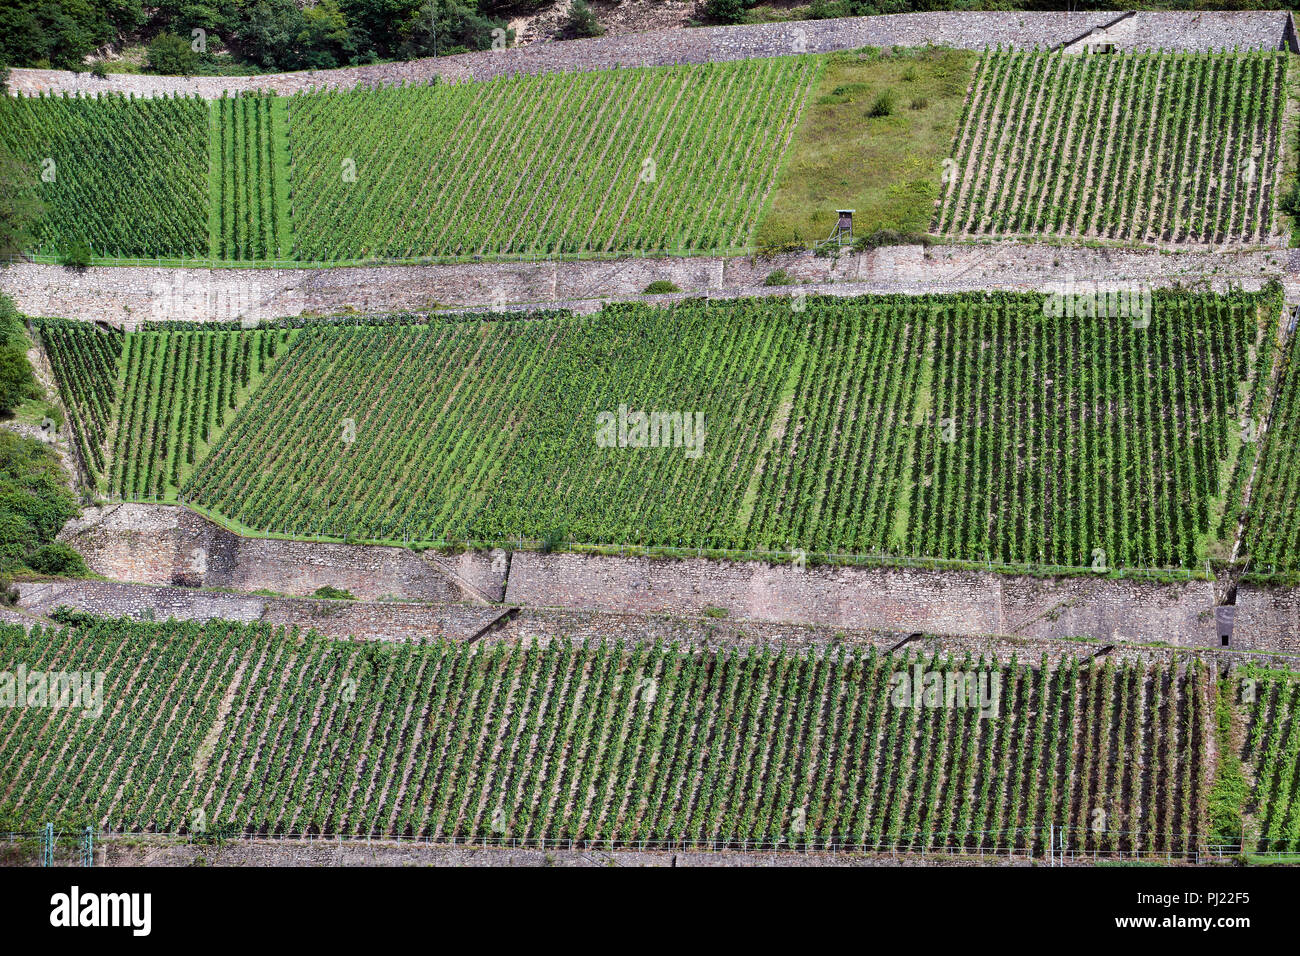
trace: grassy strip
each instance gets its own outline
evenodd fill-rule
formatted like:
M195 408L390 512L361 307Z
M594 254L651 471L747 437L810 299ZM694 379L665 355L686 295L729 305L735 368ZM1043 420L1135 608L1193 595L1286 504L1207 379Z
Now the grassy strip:
M939 196L942 160L950 151L976 57L974 52L926 47L884 52L874 48L828 55L812 102L806 107L786 157L774 197L755 234L759 248L822 240L833 229L835 208L855 208L854 232L864 236L881 229L913 234L927 232ZM880 116L881 96L893 96L889 113Z

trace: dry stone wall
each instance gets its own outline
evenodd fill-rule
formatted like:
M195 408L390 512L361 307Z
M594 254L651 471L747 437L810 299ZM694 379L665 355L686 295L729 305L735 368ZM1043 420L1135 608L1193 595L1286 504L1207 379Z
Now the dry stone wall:
M1235 624L1231 641L1232 647L1292 653L1300 653L1300 588L1242 584L1237 589Z
M470 601L483 604L503 597L506 564L503 551L495 554L471 552L453 556L420 555L402 548L248 538L232 533L182 507L127 504L88 509L62 529L59 537L84 554L89 569L108 578L136 583L231 588L243 591L267 590L287 595L309 595L324 585L344 589L365 600L387 598L432 602Z
M46 615L61 605L101 616L159 620L205 621L215 619L262 623L314 631L330 637L378 640L424 641L437 639L464 640L473 639L505 613L500 607L459 604L425 604L394 602L358 602L339 600L276 598L179 587L151 586L95 581L18 582L19 604L32 614Z
M1103 641L1159 641L1185 647L1214 647L1217 643L1213 622L1214 590L1211 582L1160 583L1083 577L1033 578L982 572L778 565L698 559L670 560L530 552L514 554L505 597L508 603L593 611L694 616L722 613L731 620L819 625L857 631L921 632L956 635L1004 634L1043 639L1086 637Z
M1082 638L1109 643L1162 643L1185 648L1219 648L1213 612L1223 588L1208 580L1167 583L1082 576L1044 578L988 572L775 565L695 559L676 560L530 552L420 555L402 548L239 537L180 506L121 505L88 510L59 536L82 552L93 571L118 581L174 586L139 599L161 616L195 598L191 616L226 616L310 625L316 601L288 605L272 614L261 597L194 590L211 587L307 596L323 585L345 588L371 605L325 602L345 608L330 633L408 636L427 624L418 612L393 600L463 605L475 613L501 613L501 602L531 611L550 608L579 633L694 640L672 618L703 619L705 641L753 643L757 632L768 642L799 646L828 642L827 634L845 634L849 643L891 644L912 633L981 637L999 635L1038 642ZM1237 617L1230 650L1300 653L1300 589L1242 585L1237 589ZM524 614L503 625L502 640L556 632L548 618ZM92 592L96 600L117 600L119 592Z
M659 614L627 614L537 608L279 598L200 589L97 581L48 580L18 582L20 609L9 609L9 620L29 626L61 606L102 616L155 620L203 621L220 619L312 630L332 638L422 642L438 639L546 646L555 640L608 642L626 647L651 644L714 652L762 647L792 651L834 652L838 648L863 652L870 648L925 657L941 655L1033 663L1088 658L1102 653L1117 659L1164 662L1180 651L1165 647L1109 641L985 634L915 636L887 630L854 630L823 625L727 620Z
M76 273L54 265L20 263L0 270L0 286L25 314L105 322L131 330L161 320L220 321L269 319L311 313L426 311L438 305L468 309L502 301L510 308L566 308L592 312L605 300L666 302L690 296L790 295L797 287L769 287L762 284L772 270L783 269L798 283L817 284L807 292L850 296L877 293L910 294L1002 289L1027 291L1060 289L1063 282L1146 283L1153 287L1192 285L1256 288L1271 279L1300 277L1300 260L1281 251L1163 252L1036 245L995 244L991 245L893 246L831 258L800 252L771 257L632 258L610 261L536 262L320 269L250 270L98 267ZM671 280L683 291L678 295L645 297L642 290L657 279Z
M1059 638L1032 638L1003 635L927 635L909 640L910 634L883 630L861 631L830 626L717 619L527 608L483 638L483 643L512 642L545 644L554 639L616 642L628 647L642 643L675 645L712 651L764 647L790 651L876 648L879 653L887 650L924 656L950 654L959 659L968 653L977 661L981 658L1036 663L1045 657L1051 664L1067 658L1083 659L1102 653L1115 658L1159 662L1186 651L1154 646Z
M362 85L478 80L513 75L721 61L853 49L865 46L914 46L932 44L978 49L988 46L1055 47L1117 20L1117 12L936 12L828 20L653 31L585 40L565 41L406 62L330 70L243 77L169 77L120 74L102 78L56 70L13 69L9 86L16 92L118 92L142 95L193 94L212 99L230 91L265 90L286 94L318 88L349 88ZM1139 13L1122 21L1125 27L1106 39L1120 49L1279 49L1295 40L1287 12L1174 13Z

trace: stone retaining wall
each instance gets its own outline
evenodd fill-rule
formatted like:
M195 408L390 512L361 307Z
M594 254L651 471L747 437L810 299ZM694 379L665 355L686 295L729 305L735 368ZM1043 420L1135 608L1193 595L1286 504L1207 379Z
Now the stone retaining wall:
M14 92L119 92L143 95L195 94L212 99L227 91L270 90L284 94L319 88L349 88L361 85L479 80L512 75L707 62L853 49L865 46L912 46L935 44L977 49L989 46L1054 47L1116 20L1120 12L933 12L857 18L654 31L592 39L535 44L517 48L362 67L245 77L170 77L118 74L104 78L53 70L13 69L9 85ZM1125 20L1125 30L1112 41L1121 49L1279 49L1294 38L1286 12L1176 13L1139 13Z
M1219 648L1212 611L1223 588L1208 580L1171 583L1078 576L1043 578L989 572L776 565L696 559L675 560L530 552L420 555L403 548L242 538L181 507L121 504L93 510L66 526L59 536L82 552L93 571L118 580L156 585L186 585L174 599L200 586L307 596L323 585L346 588L363 600L390 598L438 604L476 604L485 612L501 609L487 601L583 614L703 618L706 631L725 644L755 627L765 628L775 643L807 644L827 641L808 629L859 634L857 642L887 643L914 632L960 636L996 635L1050 641L1081 637L1103 642L1164 643L1181 647ZM1236 625L1230 649L1300 653L1300 589L1239 586ZM524 615L505 627L508 635L527 637L530 618ZM598 626L617 633L626 624L611 616ZM649 625L637 619L626 626L641 635ZM372 634L363 616L355 626Z
M344 589L363 599L395 598L403 600L486 603L503 597L506 563L503 551L492 554L469 552L457 556L419 555L407 549L241 537L185 509L171 506L129 504L85 509L82 517L66 524L59 537L84 554L89 569L106 577L134 583L232 588L243 591L267 590L288 595L309 595L324 585Z
M794 287L766 287L763 282L775 269L783 269L797 282L820 285L805 292L821 294L926 293L984 290L1048 290L1065 281L1143 282L1156 286L1204 284L1220 290L1232 284L1256 289L1270 278L1283 278L1300 269L1300 262L1282 251L1163 252L1041 245L994 244L990 245L893 246L832 258L797 252L773 257L632 258L623 260L274 270L162 269L100 266L78 274L54 265L23 263L0 269L0 290L12 296L24 314L107 322L130 330L156 320L223 321L276 318L311 313L423 311L438 305L467 308L506 303L506 307L596 309L604 299L664 302L691 296L790 295ZM680 295L647 297L640 293L657 278L671 280L683 291Z
M1237 591L1235 623L1231 646L1294 653L1300 653L1300 589L1262 585L1240 584Z
M987 658L1036 664L1046 657L1052 664L1066 658L1084 659L1103 651L1114 658L1161 662L1186 651L1160 647L1058 638L1030 638L1001 635L932 635L905 641L909 634L880 630L862 631L815 625L673 617L669 615L644 615L527 608L482 639L485 644L501 642L544 643L554 639L614 641L630 647L640 643L666 644L712 651L757 647L798 651L844 647L861 651L874 646L880 653L897 647L899 653L913 653L925 656L950 654L959 659L968 652L974 659Z
M1199 581L1171 584L1087 577L1031 578L980 572L816 566L800 569L789 565L719 562L706 559L668 560L528 552L513 555L506 593L507 603L605 612L686 615L724 614L728 619L817 625L859 631L920 632L957 635L1001 634L1044 639L1086 637L1102 641L1159 641L1185 647L1217 647L1213 618L1214 590L1211 583Z
M278 598L178 587L162 587L95 581L53 581L17 583L21 606L31 613L45 615L62 605L101 616L204 621L212 619L267 623L277 626L296 627L336 638L424 641L442 638L457 640L472 639L504 613L502 608L460 604L427 604Z
M820 625L678 617L664 614L626 614L534 608L514 609L457 604L432 604L279 598L200 589L94 581L19 581L21 611L9 610L17 623L35 624L34 615L47 615L62 606L103 616L155 620L204 621L218 619L300 628L335 638L399 641L480 640L485 644L547 644L554 640L611 642L630 648L643 644L670 645L713 652L764 647L774 650L827 652L841 647L863 652L870 648L929 657L936 654L1036 664L1045 658L1052 664L1067 658L1085 659L1103 652L1115 659L1166 662L1179 651L1169 648L1094 640L978 634L926 636L909 640L909 634L880 630L853 630Z

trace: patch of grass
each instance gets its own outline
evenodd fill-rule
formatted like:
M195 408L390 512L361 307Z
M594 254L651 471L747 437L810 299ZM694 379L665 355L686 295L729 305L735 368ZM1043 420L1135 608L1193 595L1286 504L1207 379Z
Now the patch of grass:
M1243 775L1238 743L1233 735L1234 685L1231 681L1218 682L1215 700L1215 734L1219 760L1207 803L1210 826L1210 842L1218 844L1235 844L1242 837L1242 812L1249 794L1249 787Z
M885 89L878 93L873 100L870 108L867 113L868 118L882 118L895 114L895 97L892 89Z
M765 279L763 284L766 286L783 286L792 284L794 282L785 269L776 269L769 273Z
M320 598L344 600L356 600L356 596L346 589L341 589L327 585L319 588L313 593L314 597Z
M644 290L644 294L650 295L674 293L681 291L679 287L670 280L659 279L651 282Z
M1258 854L1245 854L1244 861L1247 865L1256 866L1282 865L1289 866L1300 865L1300 854L1284 854L1277 856Z
M808 243L825 238L834 228L836 208L855 208L854 229L861 236L884 230L913 234L928 232L939 190L943 158L949 154L976 57L972 51L931 48L900 49L888 54L873 48L829 55L819 86L811 96L792 141L772 201L755 234L755 244L765 249L793 242ZM905 83L910 103L922 101L927 105L872 117L881 96Z

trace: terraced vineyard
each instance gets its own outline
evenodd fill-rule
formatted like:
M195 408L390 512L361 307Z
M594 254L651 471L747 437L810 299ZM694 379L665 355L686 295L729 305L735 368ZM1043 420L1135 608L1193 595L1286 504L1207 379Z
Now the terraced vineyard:
M118 830L218 827L261 833L301 832L620 841L759 841L791 845L827 840L914 848L1043 848L1048 822L1065 829L1077 848L1176 852L1196 845L1203 829L1210 688L1204 668L1192 665L1067 662L1060 667L871 653L707 652L551 640L547 645L365 644L286 634L263 625L121 622L59 632L0 627L0 660L29 670L104 671L103 714L90 721L73 709L3 708L0 716L0 814L27 820L91 821ZM1270 806L1294 806L1296 777L1281 773ZM903 684L924 672L955 688L950 692ZM985 696L946 698L970 676Z
M1272 851L1300 849L1300 794L1296 791L1300 776L1300 686L1290 680L1273 678L1260 682L1252 688L1255 703L1251 709L1243 757L1252 771L1253 783L1248 808L1256 819L1259 848Z
M39 325L41 342L54 367L58 369L59 396L67 412L72 432L84 467L95 477L105 472L108 455L107 441L116 417L119 392L118 368L125 336L87 323L44 319Z
M213 258L227 260L287 259L293 251L287 171L287 107L279 97L244 96L226 97L211 102L211 140L210 187L212 207L211 240Z
M720 64L519 77L482 83L299 95L290 102L294 220L300 258L317 260L496 253L722 249L745 246L756 224L809 86L820 72L820 59L778 58Z
M983 57L954 149L954 164L935 230L954 235L1063 235L1147 242L1256 242L1272 234L1286 83L1286 53L1129 53L1101 56L999 50Z
M1038 294L841 298L776 299L685 304L665 311L637 305L609 307L593 318L400 320L414 324L316 324L304 329L180 491L186 500L261 531L403 541L539 539L557 532L595 543L929 556L969 561L1114 567L1198 567L1218 533L1234 534L1223 517L1242 488L1237 418L1248 410L1280 307L1276 291L1215 296L1156 292L1144 321L1059 314ZM665 415L635 448L635 424L619 426L641 411ZM600 436L603 414L631 440L607 448Z
M107 94L96 98L61 96L0 96L0 142L26 165L26 171L45 209L35 229L36 251L58 255L83 242L101 256L205 256L208 250L208 201L206 185L209 160L206 103L196 98L168 97L141 99Z
M0 136L23 160L48 210L39 230L37 252L55 256L74 240L85 241L98 256L209 257L221 261L292 259L320 261L462 255L737 249L750 243L806 97L824 65L819 57L788 57L715 64L568 73L429 86L302 93L289 97L246 95L215 100L13 97L0 104ZM44 181L47 159L58 176Z
M120 335L88 324L46 320L39 323L40 335L58 371L61 395L73 421L85 464L99 491L118 497L161 498L173 493L222 430L242 400L256 387L291 333L280 330L222 330L194 325L188 330L150 330Z
M1257 416L1251 423L1252 430L1264 447L1252 491L1252 499L1246 517L1240 557L1249 561L1251 570L1268 574L1300 571L1300 517L1297 513L1296 502L1300 498L1300 465L1296 451L1300 437L1300 366L1297 362L1298 339L1293 335L1289 349L1282 365L1282 373L1270 420Z

